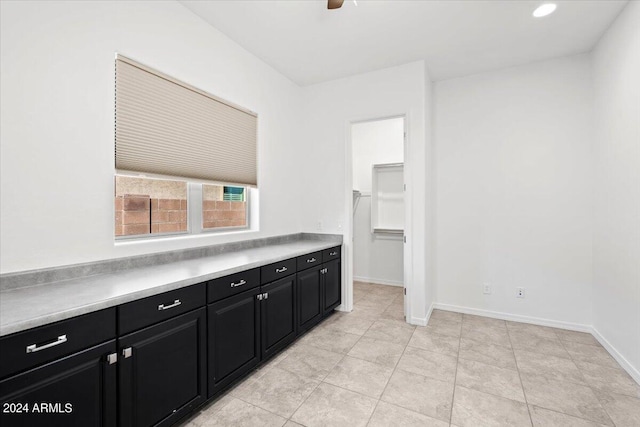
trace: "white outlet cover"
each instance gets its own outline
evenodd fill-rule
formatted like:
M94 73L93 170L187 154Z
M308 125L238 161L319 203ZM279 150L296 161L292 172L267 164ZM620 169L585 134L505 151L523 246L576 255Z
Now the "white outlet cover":
M492 293L491 286L490 284L486 283L484 284L483 285L483 294L490 294Z
M519 298L524 298L525 296L525 288L517 288L516 293L516 297Z

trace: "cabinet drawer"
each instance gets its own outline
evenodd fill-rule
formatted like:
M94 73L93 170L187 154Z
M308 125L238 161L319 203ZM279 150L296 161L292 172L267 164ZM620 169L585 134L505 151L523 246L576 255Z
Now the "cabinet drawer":
M296 258L286 260L282 261L265 266L261 267L261 283L263 284L271 282L296 272Z
M315 252L310 254L297 257L297 270L300 271L318 265L322 263L322 252Z
M161 294L124 304L118 307L118 333L121 335L145 327L205 305L206 303L206 294L205 283L199 284L167 292Z
M207 285L208 289L208 302L211 303L256 287L260 285L260 268L256 268L251 270L245 271L209 281Z
M325 262L337 259L339 260L341 257L341 248L340 246L328 249L322 251L322 261Z
M73 353L116 337L116 308L111 308L80 316L0 338L0 378L16 373Z

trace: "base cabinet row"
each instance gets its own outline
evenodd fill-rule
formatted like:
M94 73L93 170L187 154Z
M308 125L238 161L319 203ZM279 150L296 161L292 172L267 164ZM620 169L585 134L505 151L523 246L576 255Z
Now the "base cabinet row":
M340 259L336 259L304 269L289 268L285 277L261 275L274 281L262 284L259 274L243 276L246 280L229 276L230 286L253 286L242 291L228 291L227 287L207 304L206 283L192 286L9 336L1 340L0 361L4 366L0 383L0 426L97 426L106 427L171 426L239 378L287 346L298 336L326 317L341 302ZM75 337L87 335L87 329L108 340L77 351L73 346ZM35 354L34 363L23 359Z

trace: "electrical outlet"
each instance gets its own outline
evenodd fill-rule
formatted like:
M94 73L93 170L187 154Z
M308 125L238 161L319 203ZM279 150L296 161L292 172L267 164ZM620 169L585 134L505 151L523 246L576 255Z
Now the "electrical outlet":
M492 292L491 285L488 283L484 283L483 286L483 294L491 294Z
M516 297L519 298L525 298L525 288L521 287L520 287L516 289Z
M323 227L322 221L318 221L317 224L316 229L317 227L317 231L322 231Z

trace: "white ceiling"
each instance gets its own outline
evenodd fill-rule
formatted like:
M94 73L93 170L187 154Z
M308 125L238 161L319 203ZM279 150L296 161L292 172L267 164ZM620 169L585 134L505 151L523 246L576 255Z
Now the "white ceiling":
M327 10L325 0L229 0L182 0L181 3L245 48L300 85L307 85L424 59L434 81L556 57L587 52L592 48L625 5L627 1L607 0L572 1L560 0L556 12L544 18L532 18L532 12L541 1L421 0L358 0L357 6L350 0L346 0L341 9Z

